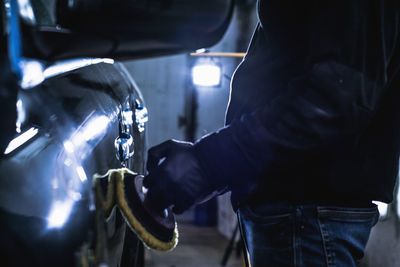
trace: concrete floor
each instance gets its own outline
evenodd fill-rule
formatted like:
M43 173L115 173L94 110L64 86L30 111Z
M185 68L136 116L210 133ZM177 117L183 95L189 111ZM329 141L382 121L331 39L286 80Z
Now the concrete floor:
M151 267L216 267L220 266L224 251L229 241L227 239L217 232L216 228L208 227L198 227L188 224L179 224L180 237L178 246L172 252L158 252L150 250L146 250L145 261L146 262L145 267ZM229 267L243 267L241 259L236 257L235 251L233 251L226 266Z

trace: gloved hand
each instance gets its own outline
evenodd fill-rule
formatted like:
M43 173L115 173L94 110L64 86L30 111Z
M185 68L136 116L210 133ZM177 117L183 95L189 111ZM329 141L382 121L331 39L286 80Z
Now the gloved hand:
M150 149L148 155L147 169L149 173L144 179L143 184L148 190L146 197L149 202L158 209L162 209L173 206L173 212L180 214L195 204L205 201L218 194L217 186L207 177L206 171L202 167L196 151L195 147L192 143L169 140L161 144Z

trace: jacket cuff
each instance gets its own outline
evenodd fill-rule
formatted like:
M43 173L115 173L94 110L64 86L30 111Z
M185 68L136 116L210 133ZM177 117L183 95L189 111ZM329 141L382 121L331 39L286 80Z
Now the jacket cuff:
M210 183L219 190L226 188L228 190L244 193L252 191L255 185L256 169L242 151L234 135L232 127L228 126L218 131L203 137L194 144L195 153Z

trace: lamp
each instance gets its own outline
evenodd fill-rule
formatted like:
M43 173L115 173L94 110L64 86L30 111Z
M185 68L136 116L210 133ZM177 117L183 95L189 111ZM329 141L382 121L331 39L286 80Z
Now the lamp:
M222 66L216 62L211 59L207 59L199 58L192 67L191 72L192 80L192 84L199 87L220 87L222 80Z

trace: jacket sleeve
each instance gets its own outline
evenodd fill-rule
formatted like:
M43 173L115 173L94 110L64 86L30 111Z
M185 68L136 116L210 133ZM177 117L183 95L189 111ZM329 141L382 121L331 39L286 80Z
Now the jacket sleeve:
M287 93L276 99L268 105L262 107L252 113L243 115L224 128L199 140L195 146L198 155L210 178L216 186L227 185L233 190L250 191L259 177L265 177L272 168L290 168L300 163L309 153L333 146L341 145L342 141L354 138L363 130L371 119L380 91L376 89L375 83L368 83L363 74L349 67L334 61L327 61L312 65L308 72L302 77L294 77L289 83Z

